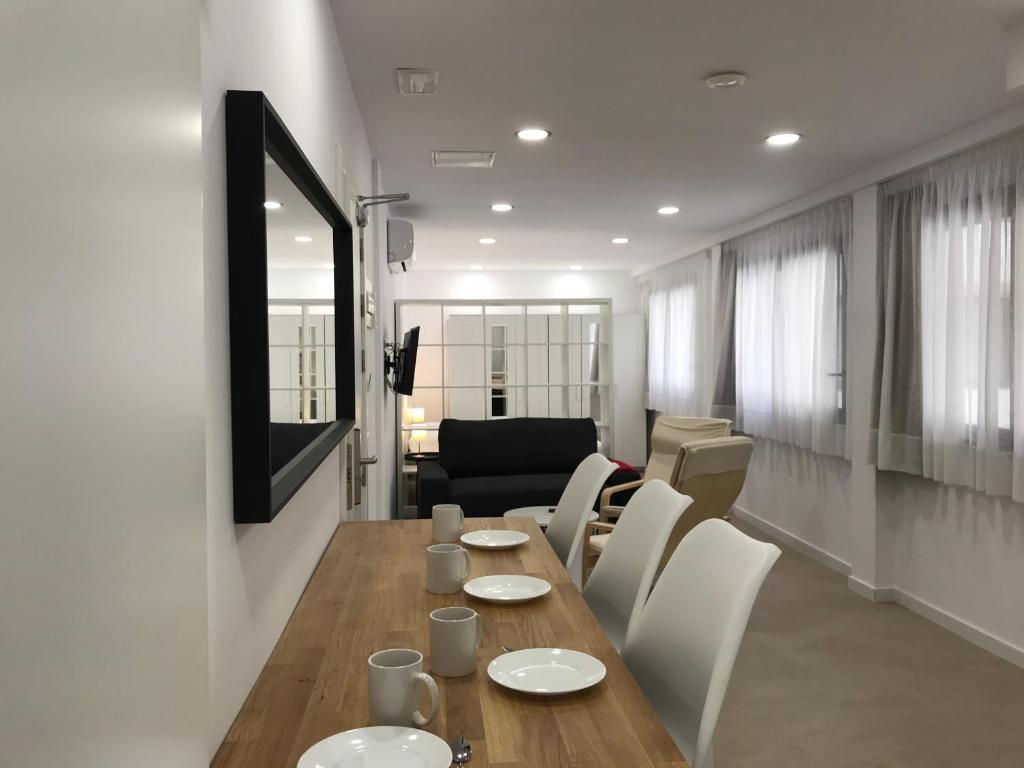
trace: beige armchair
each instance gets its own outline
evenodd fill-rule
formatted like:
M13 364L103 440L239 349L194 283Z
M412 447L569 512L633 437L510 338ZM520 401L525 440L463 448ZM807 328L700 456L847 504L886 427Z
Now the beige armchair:
M677 491L692 498L693 502L686 510L672 531L661 559L659 570L663 568L684 536L697 525L707 519L726 517L743 487L754 443L749 437L730 436L688 442L679 447L672 486ZM588 524L587 566L591 568L603 550L614 526L604 522Z
M605 488L601 495L599 510L601 522L608 522L609 518L621 514L623 507L612 504L614 494L640 487L646 481L660 479L675 488L682 455L679 449L685 443L731 435L731 421L727 419L669 416L658 416L651 434L651 453L646 466L643 479Z

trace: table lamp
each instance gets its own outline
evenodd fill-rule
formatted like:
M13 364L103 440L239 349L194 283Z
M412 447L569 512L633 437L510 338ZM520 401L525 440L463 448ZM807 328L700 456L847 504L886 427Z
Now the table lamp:
M420 453L420 443L428 437L428 433L427 430L412 430L410 434L410 442L416 442L416 452Z

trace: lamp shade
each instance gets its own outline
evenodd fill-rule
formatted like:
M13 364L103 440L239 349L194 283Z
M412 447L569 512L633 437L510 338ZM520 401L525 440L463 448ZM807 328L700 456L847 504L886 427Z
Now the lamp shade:
M412 407L408 409L409 415L409 421L414 424L425 422L425 407Z
M410 440L416 442L421 442L427 439L428 435L428 430L412 430L410 433Z

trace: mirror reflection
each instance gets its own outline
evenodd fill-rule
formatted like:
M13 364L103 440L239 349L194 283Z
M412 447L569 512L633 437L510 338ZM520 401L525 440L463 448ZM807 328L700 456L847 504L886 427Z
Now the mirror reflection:
M269 155L266 160L268 306L272 473L278 472L336 419L334 274L333 229Z

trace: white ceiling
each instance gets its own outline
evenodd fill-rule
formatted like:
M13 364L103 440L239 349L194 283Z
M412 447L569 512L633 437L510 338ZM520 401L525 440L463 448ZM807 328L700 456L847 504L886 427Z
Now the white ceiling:
M416 223L417 268L462 268L477 263L489 268L630 268L662 262L687 244L1016 103L1005 91L1005 28L1024 8L1022 0L433 0L332 0L342 46L374 154L382 163L387 192L411 192L410 203L392 206L392 214ZM494 150L497 154L493 169L433 169L429 153L439 149ZM395 67L439 68L440 94L421 98L397 94ZM707 73L736 68L750 76L745 88L712 92L702 82ZM761 140L780 129L801 132L806 138L792 149L770 149ZM542 145L526 145L513 132L527 124L548 127L554 135ZM508 215L488 210L495 201L511 201L517 208ZM669 202L682 208L676 217L659 217L656 208ZM629 236L628 246L613 246L611 237ZM495 236L497 245L479 245L483 236Z

